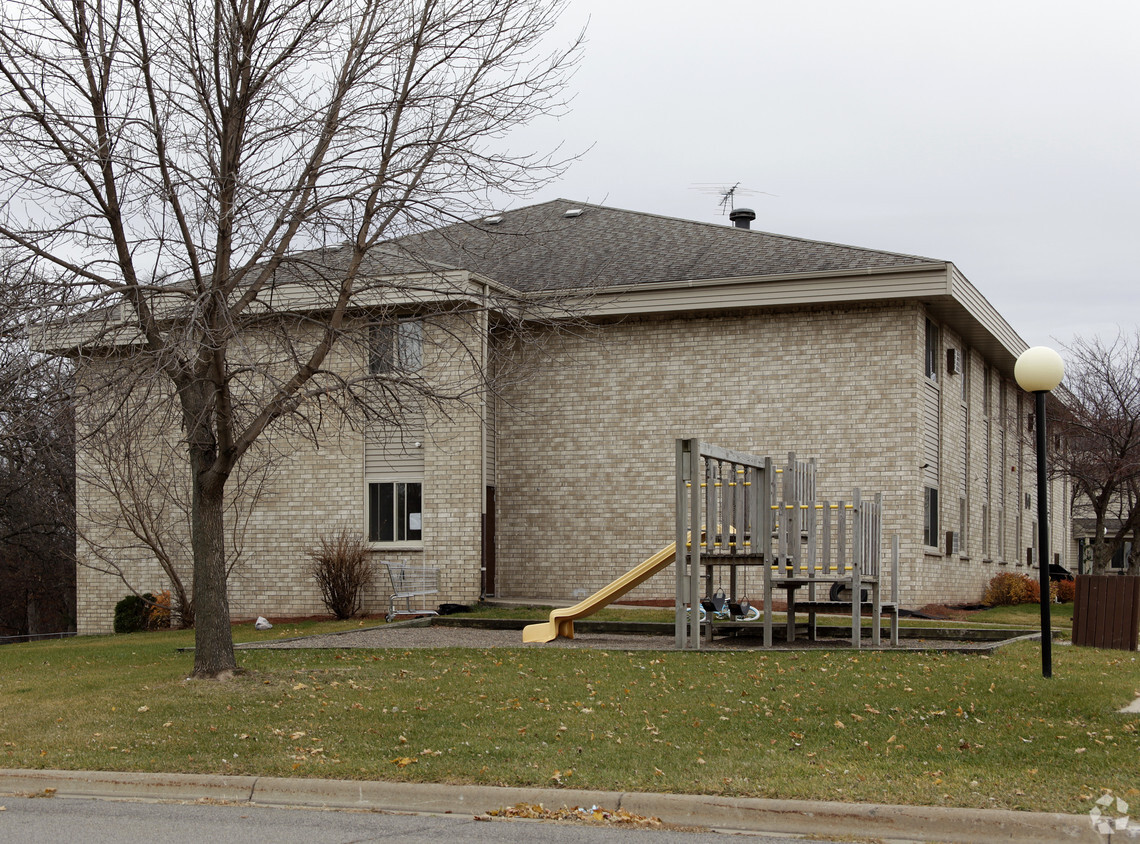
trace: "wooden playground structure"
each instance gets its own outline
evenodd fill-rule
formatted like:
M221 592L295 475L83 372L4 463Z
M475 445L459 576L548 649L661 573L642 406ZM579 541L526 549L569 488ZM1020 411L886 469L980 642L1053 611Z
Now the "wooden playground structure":
M676 647L700 649L702 640L710 644L715 632L756 628L762 615L745 600L747 573L761 571L763 646L773 645L773 596L778 589L787 594L786 642L796 641L796 612L807 612L809 639L816 639L816 614L849 613L852 646L860 647L862 613L870 612L872 645L879 646L881 616L890 617L891 644L898 646L898 541L893 539L889 600L883 600L881 571L882 517L881 495L868 500L855 488L851 501L817 502L815 461L800 462L790 453L786 467L776 468L773 460L714 446L695 439L676 440L676 540L574 606L553 609L547 621L528 625L523 629L523 642L541 643L574 636L574 622L597 611L674 563L676 571ZM816 589L829 586L828 600L819 600ZM728 571L728 591L715 575ZM806 588L805 598L796 594Z
M796 612L807 612L808 638L815 640L817 613L850 613L852 647L860 647L862 613L871 613L871 644L879 646L881 616L890 617L890 643L898 645L898 541L893 538L888 597L883 596L881 494L868 498L855 488L850 501L816 501L816 461L799 461L790 453L786 465L777 469L772 459L734 451L692 439L676 440L676 647L699 649L702 642L711 643L715 628L725 632L758 623L740 620L749 616L745 578L760 572L764 647L773 645L773 596L778 590L787 594L786 642L794 643ZM719 575L728 571L727 593ZM817 592L821 587L827 591L826 601Z

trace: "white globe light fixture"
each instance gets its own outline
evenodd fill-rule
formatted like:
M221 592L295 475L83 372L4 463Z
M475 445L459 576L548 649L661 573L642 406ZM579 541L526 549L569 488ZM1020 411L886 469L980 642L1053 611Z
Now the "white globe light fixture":
M1029 349L1017 359L1014 372L1018 385L1028 392L1048 392L1060 385L1064 375L1064 364L1059 354L1049 347L1037 346Z
M1039 549L1039 568L1041 623L1042 673L1045 678L1051 677L1051 654L1048 501L1046 447L1046 395L1060 384L1064 376L1064 364L1059 354L1051 348L1039 346L1026 350L1016 361L1014 371L1015 378L1021 388L1035 395L1037 486Z

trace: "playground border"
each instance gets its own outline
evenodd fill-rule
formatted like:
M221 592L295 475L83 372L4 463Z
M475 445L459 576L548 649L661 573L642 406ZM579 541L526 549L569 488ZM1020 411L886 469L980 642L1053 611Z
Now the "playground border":
M609 650L631 647L676 652L672 623L623 621L582 621L576 624L577 637L572 641L560 639L544 644L526 644L521 641L521 631L528 621L515 619L468 619L437 616L334 632L238 644L238 649L329 648L443 647L558 647L563 646L592 647L590 636L607 637L607 641L599 641L596 646ZM1020 641L1039 640L1040 632L1016 629L997 630L982 628L904 628L915 632L902 637L904 644L896 647L885 644L875 647L863 642L862 651L916 652L928 651L988 654L1005 645ZM754 624L745 636L723 635L731 626L721 629L713 644L704 649L714 652L737 651L769 651L852 650L848 626L818 627L818 640L811 642L800 636L790 645L778 641L768 648L763 646L759 630ZM402 635L401 630L407 634L407 641L394 642L381 639ZM463 641L449 641L447 630L455 631L457 640L462 630ZM504 640L503 633L519 632L519 639ZM493 637L484 642L476 638L482 630ZM613 641L616 637L625 637L626 643ZM192 647L178 649L184 652L193 651Z

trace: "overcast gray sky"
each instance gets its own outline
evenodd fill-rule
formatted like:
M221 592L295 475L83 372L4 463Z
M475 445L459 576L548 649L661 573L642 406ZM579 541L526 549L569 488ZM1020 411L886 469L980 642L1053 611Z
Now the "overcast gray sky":
M565 32L588 23L585 53L573 86L578 93L568 116L527 133L526 141L565 141L567 150L590 149L563 179L524 204L560 196L697 220L722 223L717 196L697 189L707 183L751 189L735 203L757 211L754 229L952 260L1031 345L1067 342L1076 334L1114 334L1118 325L1130 331L1140 323L1135 250L1140 221L1140 3L1135 0L956 0L950 3L907 0L569 0Z

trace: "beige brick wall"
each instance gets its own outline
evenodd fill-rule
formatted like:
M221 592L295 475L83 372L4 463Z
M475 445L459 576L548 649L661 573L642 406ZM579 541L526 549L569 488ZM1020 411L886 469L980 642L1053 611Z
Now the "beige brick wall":
M853 488L885 492L888 531L917 522L921 536L922 497L916 498L920 425L913 401L921 374L921 324L916 307L890 306L634 319L606 326L580 340L566 339L560 367L545 367L508 399L520 412L499 413L498 529L499 594L571 597L592 592L672 540L674 438L696 436L721 446L782 458L790 451L820 461L820 497L849 498ZM658 575L638 591L642 597L672 596L672 571ZM913 530L909 530L903 555L914 556Z
M237 557L227 581L231 614L234 619L320 615L326 612L308 569L308 553L322 533L346 527L365 537L367 492L364 474L364 437L360 431L326 412L317 433L317 443L271 431L262 442L273 451L272 472L251 512L227 512L227 546ZM412 603L432 607L444 600L471 602L480 596L482 476L482 397L476 363L482 353L479 342L469 343L471 317L438 318L426 329L423 377L445 393L462 397L431 413L428 435L424 439L423 549L370 546L373 559L441 567L442 594ZM168 587L168 580L151 552L127 531L110 525L117 504L107 492L81 480L88 470L81 453L77 495L80 524L95 543L108 549L121 575L95 556L91 543L78 542L78 629L80 633L110 633L115 602L134 589L155 592ZM384 570L378 567L364 604L365 612L384 612L390 592ZM177 434L165 441L177 472L187 471ZM176 519L165 528L188 547L187 527ZM191 560L186 553L179 568L190 584Z
M884 535L901 537L900 588L906 606L975 600L1001 563L1017 568L1015 549L1030 544L1031 517L1022 518L1020 539L1011 519L1008 556L985 564L979 552L985 464L981 414L981 356L972 351L968 397L963 403L960 377L946 374L945 348L963 343L947 332L939 348L940 549L923 545L922 400L929 383L924 372L925 314L919 305L886 304L852 308L631 319L599 328L593 335L562 337L557 366L534 359L535 376L503 397L513 409L499 412L498 521L498 595L577 599L599 588L672 540L674 438L696 436L718 445L783 459L788 451L818 459L820 498L848 498L853 488L884 494ZM1006 487L1005 506L1012 510L1032 483L1032 449L1021 446L1013 421L1018 389L1005 383L1010 410L1006 442L1013 471ZM960 529L959 498L967 497L968 554L944 554L944 532ZM672 597L674 586L671 568L638 589L635 597Z
M987 580L1000 570L1023 570L1036 510L1033 448L1024 419L1030 404L1013 383L992 372L990 415L983 410L985 360L958 337L943 330L938 361L940 548L923 548L923 399L931 387L924 373L925 313L918 304L887 303L862 306L632 318L584 332L556 333L516 349L503 342L507 380L497 401L497 535L497 595L543 598L580 598L606 584L673 539L674 439L695 436L719 445L784 460L788 451L818 459L820 498L849 498L853 489L884 493L884 537L901 536L901 598L906 606L977 600ZM230 535L231 548L242 550L229 581L233 617L314 615L324 612L305 557L321 531L345 526L365 534L364 437L359 431L325 416L317 445L274 435L274 470L245 528ZM423 548L372 548L374 558L440 567L443 590L428 606L446 600L469 602L479 598L484 477L483 395L475 365L482 356L478 325L457 317L454 325L438 326L423 375L463 398L429 414L424 439ZM85 633L110 631L113 604L128 591L121 577L106 570L80 542L79 631ZM140 591L165 589L164 575L145 548L122 532L103 532L125 577ZM1055 483L1052 548L1065 549L1071 544L1062 483ZM113 513L114 501L81 479L77 490L80 512ZM945 348L962 348L969 361L967 398L962 400L961 376L946 373ZM669 569L638 589L638 597L672 597L674 576ZM962 530L959 500L967 498L964 553L945 554L945 531ZM364 609L381 613L387 605L387 584L381 569ZM983 551L982 504L991 509L990 553ZM758 569L740 585L755 600L760 595ZM999 551L998 510L1005 514L1005 547ZM999 412L1004 391L1007 414Z

